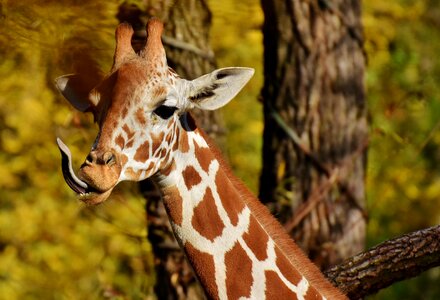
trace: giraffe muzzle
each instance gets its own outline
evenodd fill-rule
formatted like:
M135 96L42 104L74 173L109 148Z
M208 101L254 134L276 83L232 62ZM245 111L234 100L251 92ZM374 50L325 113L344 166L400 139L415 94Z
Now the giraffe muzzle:
M77 177L73 170L72 165L71 153L69 148L63 143L61 139L57 138L57 142L62 158L62 170L63 176L66 182L71 189L78 194L82 200L87 200L91 194L101 193L92 186L87 183L83 180Z
M66 182L71 189L78 194L80 200L89 205L92 205L100 203L106 200L112 191L117 182L117 175L120 172L120 168L116 168L115 172L108 177L103 174L98 174L98 178L104 179L108 178L111 183L107 186L104 184L97 185L94 179L90 177L85 169L86 169L92 165L96 167L101 165L91 162L83 164L80 170L80 175L84 180L80 179L73 170L71 160L71 153L68 147L57 137L57 142L62 158L62 170L63 176ZM110 167L115 166L115 159L114 155L110 153L103 156L105 166Z

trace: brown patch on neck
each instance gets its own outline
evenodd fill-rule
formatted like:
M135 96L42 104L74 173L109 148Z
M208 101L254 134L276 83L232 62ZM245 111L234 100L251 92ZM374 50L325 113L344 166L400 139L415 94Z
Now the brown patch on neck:
M215 279L215 269L214 260L212 256L206 253L202 252L198 250L187 242L184 246L184 250L189 260L207 295L209 299L219 299L218 292L218 288Z
M225 226L222 221L218 213L217 207L210 188L209 187L206 191L203 199L194 210L194 214L191 223L196 231L206 238L212 241L217 237L221 235Z
M263 261L268 257L267 252L267 246L269 239L268 235L257 221L255 217L251 216L250 221L249 228L247 232L243 235L243 239L247 245L251 250L254 254L258 260Z
M186 186L189 191L193 186L194 186L200 183L202 179L198 173L195 169L195 168L191 166L187 166L183 172L182 171L182 176L184 180Z
M286 286L279 277L274 271L265 271L266 281L266 299L268 300L293 299L291 300L298 299L297 295Z
M177 188L175 187L171 187L164 190L164 205L166 209L171 221L177 225L180 226L182 225L182 221L183 219L182 214L183 204L183 200Z
M309 286L309 287L304 297L305 300L322 300L323 298L317 291L313 286Z
M214 159L215 158L210 149L208 148L204 148L200 147L197 143L193 143L195 144L195 157L197 158L200 165L203 170L208 173L209 169L209 166Z
M276 264L279 269L285 278L288 280L292 283L296 285L301 281L302 277L298 270L297 270L291 265L289 261L278 248L279 247L275 247L276 259Z
M239 192L229 180L224 172L220 169L217 173L215 183L217 187L217 191L221 200L222 204L225 209L232 224L232 225L237 226L239 219L239 213L245 208L245 204L241 197Z
M184 130L180 130L179 133L178 146L179 150L183 153L187 153L188 152L190 148L189 145L188 134Z
M252 272L252 262L240 244L236 243L232 249L225 254L226 278L226 286L228 299L239 299L241 296L246 298L250 297L251 289L253 281ZM239 272L236 270L240 270Z

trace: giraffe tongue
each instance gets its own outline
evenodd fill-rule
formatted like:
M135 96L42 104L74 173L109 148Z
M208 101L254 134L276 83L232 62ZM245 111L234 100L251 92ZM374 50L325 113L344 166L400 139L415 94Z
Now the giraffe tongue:
M62 168L63 176L66 182L72 190L79 194L83 194L87 193L89 186L83 181L78 178L74 173L72 168L71 159L71 153L69 149L61 140L62 139L57 138L57 143L61 153L62 157Z

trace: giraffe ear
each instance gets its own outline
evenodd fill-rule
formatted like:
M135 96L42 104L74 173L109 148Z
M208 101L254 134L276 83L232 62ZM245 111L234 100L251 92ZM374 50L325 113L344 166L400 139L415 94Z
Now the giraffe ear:
M218 69L208 74L202 76L191 81L188 98L193 106L205 110L215 110L225 105L234 98L254 74L254 69L251 68L235 67Z
M93 109L98 103L92 103L89 98L91 87L85 83L81 76L77 74L69 74L67 75L61 76L55 79L55 84L58 89L67 100L71 103L73 107L82 112L93 111Z

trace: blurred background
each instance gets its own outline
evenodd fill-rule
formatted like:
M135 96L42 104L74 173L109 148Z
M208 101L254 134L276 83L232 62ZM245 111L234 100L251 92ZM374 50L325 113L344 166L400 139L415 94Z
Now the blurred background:
M118 22L116 17L121 1L49 1L45 0L13 1L1 0L0 8L0 299L154 299L153 290L155 279L151 247L146 238L145 198L139 193L137 184L125 183L120 185L109 201L93 208L81 204L62 178L59 152L54 139L59 135L70 146L76 169L87 154L98 130L91 117L75 112L54 88L53 79L68 72L79 64L92 65L105 72L111 68L114 46L114 30ZM368 210L367 245L371 246L404 233L440 223L440 61L440 2L434 0L364 1L362 14L367 62L366 83L369 118L369 140L367 181L366 185ZM218 66L248 66L256 69L256 74L244 92L221 111L226 130L225 151L236 174L257 194L260 174L263 124L262 104L258 101L263 82L262 11L258 0L209 0L208 5L212 13L211 46L215 53ZM369 298L374 299L440 299L440 270L436 268L414 279L397 284Z

